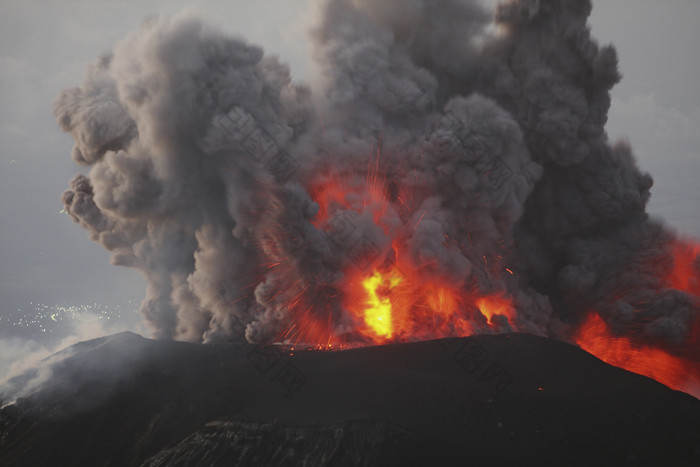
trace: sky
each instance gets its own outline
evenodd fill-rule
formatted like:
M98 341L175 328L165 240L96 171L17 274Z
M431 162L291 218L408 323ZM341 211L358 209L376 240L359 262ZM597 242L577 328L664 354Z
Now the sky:
M138 1L101 0L23 1L0 0L0 220L0 356L0 378L11 362L9 356L45 351L51 346L67 344L66 339L90 338L108 332L131 330L149 335L136 311L145 291L145 284L137 271L109 265L109 253L87 239L87 233L62 212L60 197L75 173L86 172L69 158L73 139L58 128L51 108L61 89L81 84L87 65L152 15L176 13L191 7L231 34L243 36L289 64L295 80L313 83L315 72L308 48L307 31L314 21L316 6L314 0ZM642 169L651 173L655 180L649 211L686 236L700 238L700 133L700 61L697 53L700 48L700 2L696 0L595 0L590 25L600 44L613 43L617 47L623 80L612 92L613 99L607 129L610 138L630 140ZM492 6L496 1L482 0Z

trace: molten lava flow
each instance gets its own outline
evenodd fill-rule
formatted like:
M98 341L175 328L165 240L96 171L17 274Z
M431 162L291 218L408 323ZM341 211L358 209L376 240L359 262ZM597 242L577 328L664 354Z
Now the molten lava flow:
M686 241L676 240L672 246L673 264L673 270L668 278L668 282L671 287L696 296L700 297L700 243L695 243L691 241Z
M366 340L373 343L383 343L389 340L399 340L405 333L403 328L412 303L412 292L410 284L402 274L394 268L381 271L375 270L367 276L359 275L354 279L349 279L344 295L344 305L352 314L359 324L355 330Z
M475 303L484 317L492 324L493 317L497 315L508 317L514 312L512 301L503 297L497 296L487 296L476 299Z
M372 343L383 343L391 340L399 341L471 335L480 332L488 332L499 329L494 317L499 315L505 320L510 320L516 311L511 299L502 295L491 295L474 298L463 291L439 282L422 279L415 270L403 269L392 268L382 272L375 270L370 274L357 280L350 280L345 295L345 305L361 324L355 330ZM474 320L474 314L470 315L469 310L480 311L485 321Z
M609 364L649 377L673 389L683 391L700 398L700 374L693 363L658 348L634 344L629 338L612 336L608 327L597 313L590 313L587 319L580 328L576 342L583 349Z
M386 276L376 270L373 275L362 282L362 284L367 294L366 307L364 313L364 318L365 322L377 336L388 339L392 337L393 332L392 323L392 306L390 295L391 290L401 283L402 279L397 273L393 272Z
M673 353L663 349L649 345L641 345L626 337L620 337L612 335L607 325L596 312L591 312L579 330L576 341L579 346L609 364L652 378L673 389L680 390L700 398L700 361L697 347L700 342L700 315L695 318L692 331L684 346ZM672 258L670 269L659 269L664 271L663 283L666 287L679 290L697 298L700 304L700 244L690 241L676 240L670 245Z

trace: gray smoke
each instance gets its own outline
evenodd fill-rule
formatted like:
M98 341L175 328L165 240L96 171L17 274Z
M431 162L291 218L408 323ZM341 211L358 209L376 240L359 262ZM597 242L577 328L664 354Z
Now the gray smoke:
M491 323L500 331L514 330L566 338L589 310L596 310L616 332L674 347L689 338L699 307L697 297L669 288L664 281L674 235L645 214L652 178L638 169L628 144L609 142L604 128L610 103L609 90L620 80L615 49L595 43L586 22L592 6L588 0L512 0L489 13L475 0L325 0L321 20L312 35L314 55L323 73L324 89L313 96L309 88L292 82L288 67L244 40L232 38L189 14L149 21L92 65L82 86L64 91L55 105L56 120L74 139L73 160L92 167L88 176L76 176L62 198L67 212L112 254L112 263L141 269L149 285L141 311L158 337L196 341L233 340L265 341L287 337L314 342L353 330L353 321L341 303L351 267L380 267L392 262L392 240L403 238L409 254L404 260L423 277L436 278L470 294L501 294L514 300L517 315ZM371 166L388 202L379 207L369 191L358 190L321 220L313 189L339 179L349 186L366 186ZM320 325L295 330L295 323L309 318Z

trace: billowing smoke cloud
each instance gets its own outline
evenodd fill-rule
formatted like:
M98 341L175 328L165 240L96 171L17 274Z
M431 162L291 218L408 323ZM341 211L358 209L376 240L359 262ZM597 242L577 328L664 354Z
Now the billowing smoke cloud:
M665 283L675 237L645 214L652 178L638 170L629 145L609 143L604 128L610 103L609 90L620 80L615 49L596 45L586 24L592 6L588 0L512 0L491 13L472 0L325 0L320 23L312 34L314 56L322 69L324 88L313 95L309 88L292 82L288 67L244 40L232 38L187 13L149 22L92 65L82 86L62 92L54 108L59 124L74 137L73 160L92 167L89 176L77 176L62 197L68 213L111 253L113 263L140 269L149 283L141 311L159 337L196 341L297 339L316 342L353 332L354 321L343 301L353 271L403 263L417 278L432 278L472 296L501 295L513 301L516 313L471 330L515 330L566 338L589 310L597 310L615 332L673 347L688 338L698 311L697 299ZM334 183L348 188L342 200L328 190ZM404 247L404 258L395 258L397 238Z

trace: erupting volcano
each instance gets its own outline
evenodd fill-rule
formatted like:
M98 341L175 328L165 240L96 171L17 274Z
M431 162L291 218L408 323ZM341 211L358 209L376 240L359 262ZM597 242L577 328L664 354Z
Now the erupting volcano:
M315 227L326 232L338 246L348 242L353 243L338 280L325 281L328 285L325 290L315 292L312 300L300 307L296 297L287 307L302 310L274 340L291 344L314 342L306 333L323 329L328 337L315 338L315 343L345 346L371 343L376 344L446 337L465 336L498 329L499 319L507 326L509 316L515 313L512 301L505 291L482 292L474 282L457 282L435 272L435 260L424 249L418 257L409 244L430 211L426 204L427 196L403 189L395 181L388 181L378 170L379 155L374 166L368 169L366 179L351 180L342 177L312 185L311 197L319 209L312 222ZM337 308L349 311L347 327L338 332L333 321L323 321L326 317L304 312L312 307L320 294L325 294L324 303L337 301ZM374 227L378 227L387 240L376 244L357 236L362 234L353 227L364 214ZM503 255L492 258L483 257L484 267L492 260L494 266L486 271L492 276L514 273L503 265ZM439 246L446 249L454 248L454 252L468 251L470 238L462 239L466 244L459 245L444 232ZM288 258L278 257L273 267L293 269Z
M112 263L141 269L149 285L141 310L156 337L197 342L242 341L337 348L489 333L523 332L574 342L602 359L700 397L700 244L681 238L645 212L653 179L638 169L629 143L610 142L605 131L611 89L620 79L615 48L596 44L586 23L592 6L589 0L509 0L490 13L476 1L460 0L326 0L311 40L321 74L311 87L293 82L288 67L244 40L232 38L189 14L149 21L92 64L83 86L63 91L54 108L57 121L74 139L73 160L92 167L88 176L77 175L63 196L66 212L112 253Z

